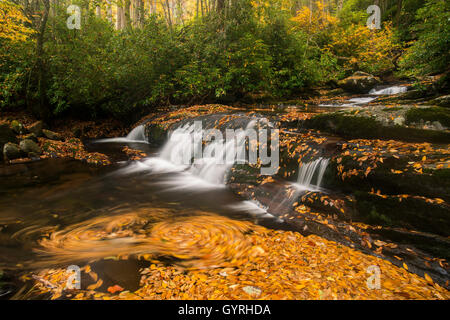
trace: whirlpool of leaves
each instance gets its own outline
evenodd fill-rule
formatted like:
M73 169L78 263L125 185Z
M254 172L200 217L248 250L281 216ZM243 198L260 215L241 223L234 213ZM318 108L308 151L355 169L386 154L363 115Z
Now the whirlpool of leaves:
M79 290L67 288L68 273L65 268L43 269L27 276L35 281L34 293L47 293L53 299L274 299L450 299L450 293L427 277L422 278L407 271L407 266L399 268L386 261L313 235L305 237L296 232L271 230L246 221L240 221L201 212L194 216L163 220L163 212L155 211L147 212L126 213L113 217L95 218L62 231L56 232L41 241L40 253L61 262L85 261L82 271L90 277L92 284ZM95 265L109 259L118 261L135 260L148 263L137 270L139 281L138 288L131 289L111 281L106 289L101 274L106 270L96 270ZM380 289L370 289L368 285L370 266L378 266L380 270Z

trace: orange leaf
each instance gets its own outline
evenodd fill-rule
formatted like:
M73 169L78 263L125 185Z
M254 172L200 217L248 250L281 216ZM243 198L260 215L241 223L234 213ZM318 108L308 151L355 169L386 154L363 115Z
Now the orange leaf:
M123 288L122 287L118 285L116 285L108 287L107 291L113 294L117 292L123 291L125 289Z

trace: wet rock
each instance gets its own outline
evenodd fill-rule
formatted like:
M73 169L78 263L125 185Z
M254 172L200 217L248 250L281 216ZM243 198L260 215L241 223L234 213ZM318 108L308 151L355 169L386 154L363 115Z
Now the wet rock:
M13 160L21 157L21 153L19 145L9 142L5 144L3 148L3 155L5 160Z
M423 124L423 121L431 129L437 130L437 128L432 128L432 123L437 122L444 127L450 127L450 113L447 108L437 107L423 107L419 108L417 107L415 108L410 108L406 113L406 119L407 124L418 123Z
M439 121L434 121L432 124L435 130L445 130L445 129Z
M368 93L372 88L381 83L380 79L370 74L358 71L353 74L353 75L349 77L339 81L338 84L341 88L350 92L359 93Z
M404 125L405 121L405 118L401 116L398 117L394 119L394 124L397 125L401 126Z
M444 95L446 96L441 96L435 99L434 102L438 105L440 106L449 108L450 106L450 95Z
M382 121L378 121L376 117L372 117L353 114L347 114L336 112L337 113L320 114L304 121L303 126L310 129L315 129L353 139L357 138L370 139L393 139L402 141L419 142L450 143L450 133L445 131L427 130L399 125L395 126L388 126ZM409 120L406 116L406 123L409 124Z
M25 129L25 128L19 121L15 120L13 120L10 125L10 126L12 130L15 134L24 134L26 130Z
M26 154L32 153L35 154L41 154L41 149L38 144L37 145L34 141L27 139L23 140L22 140L19 145L22 152Z
M162 127L161 125L157 124L147 123L145 127L145 133L147 140L150 144L155 146L159 146L163 144L167 138L167 130Z
M63 139L61 135L60 134L49 130L43 129L42 132L46 138L50 139L51 140L61 140Z
M28 131L35 134L36 137L40 137L42 136L42 132L44 125L45 124L41 121L37 121L28 127Z

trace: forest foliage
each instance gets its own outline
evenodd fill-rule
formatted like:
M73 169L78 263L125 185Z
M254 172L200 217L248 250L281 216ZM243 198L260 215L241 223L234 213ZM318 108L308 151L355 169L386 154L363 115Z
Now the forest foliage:
M367 8L374 1L360 0L252 0L144 1L101 1L77 0L73 1L37 0L30 1L9 0L0 2L0 108L26 107L40 117L47 118L67 114L92 118L108 115L119 117L163 104L183 104L236 101L251 96L262 96L280 99L295 96L312 86L343 78L358 70L380 75L393 72L410 77L448 71L449 51L449 2L440 0L405 0L401 1L387 0L376 1L382 9L382 27L378 31L367 28ZM81 9L81 29L70 29L67 26L69 4L77 4Z

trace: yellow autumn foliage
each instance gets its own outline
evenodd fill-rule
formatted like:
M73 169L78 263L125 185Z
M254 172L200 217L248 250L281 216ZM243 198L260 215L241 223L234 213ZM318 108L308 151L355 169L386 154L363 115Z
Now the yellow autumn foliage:
M392 59L396 51L399 50L399 45L395 41L392 27L387 23L382 30L373 30L361 25L355 25L345 28L337 28L331 32L331 43L323 49L339 57L348 57L344 61L344 69L357 69L369 72L375 72L388 69L393 67Z
M32 29L25 26L26 23L30 23L29 19L24 15L19 6L15 4L8 1L0 1L0 38L8 39L14 42L20 41L24 41L34 32Z
M315 5L316 7L313 11L309 7L305 6L301 10L297 11L297 15L290 20L296 22L298 28L303 31L310 35L315 34L333 26L338 22L338 19L330 14L329 10L326 10L327 6L323 1L316 1Z

